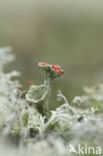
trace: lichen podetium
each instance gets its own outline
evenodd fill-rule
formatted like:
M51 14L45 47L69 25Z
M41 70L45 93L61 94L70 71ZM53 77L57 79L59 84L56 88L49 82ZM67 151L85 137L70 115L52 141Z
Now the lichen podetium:
M59 77L64 74L64 70L60 68L62 67L59 65L52 65L44 62L40 62L39 65L39 66L44 73L45 79L44 78L44 83L40 85L34 85L32 84L29 89L29 90L26 95L27 102L28 101L32 103L35 103L38 110L42 115L46 117L47 120L49 117L49 99L51 95L52 83L54 78Z

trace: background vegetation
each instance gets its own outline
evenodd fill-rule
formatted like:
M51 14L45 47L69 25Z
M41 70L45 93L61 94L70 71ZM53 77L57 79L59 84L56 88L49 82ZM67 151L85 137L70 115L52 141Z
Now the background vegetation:
M65 73L63 80L57 80L57 88L62 88L63 93L70 99L76 95L81 95L83 86L93 84L99 80L102 80L103 70L103 8L102 1L88 0L84 1L80 0L74 1L76 0L54 0L50 1L44 0L23 0L19 1L13 0L0 0L0 46L11 46L16 54L17 58L16 63L13 64L14 68L22 72L21 82L23 83L24 89L28 89L28 82L32 79L36 85L41 82L40 78L41 76L36 64L40 61L43 61L56 64L60 64L64 67ZM12 66L9 67L11 70Z

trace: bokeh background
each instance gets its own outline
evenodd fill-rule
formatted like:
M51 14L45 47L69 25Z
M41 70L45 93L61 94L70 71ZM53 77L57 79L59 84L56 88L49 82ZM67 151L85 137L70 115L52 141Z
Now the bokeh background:
M84 85L90 86L99 81L103 79L103 0L0 0L0 47L7 46L11 46L17 58L15 62L9 66L7 70L15 69L21 71L22 75L20 80L23 85L23 89L27 89L29 86L28 82L32 80L36 84L42 83L43 77L37 65L39 61L44 61L53 64L59 64L63 66L65 73L62 79L57 79L54 85L55 94L58 88L62 90L62 91L68 98L70 101L73 96L83 94L82 89Z

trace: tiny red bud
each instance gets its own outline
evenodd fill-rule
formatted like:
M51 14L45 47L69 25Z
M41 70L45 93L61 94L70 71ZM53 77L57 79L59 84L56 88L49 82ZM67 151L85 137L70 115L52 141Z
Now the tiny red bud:
M34 83L31 81L28 83L31 85Z

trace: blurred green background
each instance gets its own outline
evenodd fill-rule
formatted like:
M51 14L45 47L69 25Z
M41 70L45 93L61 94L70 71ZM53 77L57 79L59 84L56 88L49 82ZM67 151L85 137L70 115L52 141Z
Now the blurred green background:
M0 46L10 46L13 48L13 52L16 54L17 60L8 68L18 70L22 72L22 76L20 80L23 85L23 89L27 89L29 86L28 82L32 80L36 85L42 82L43 78L37 65L39 61L44 61L53 64L59 64L63 66L65 73L62 79L57 79L53 87L56 93L57 89L61 89L64 94L71 100L72 97L76 95L81 95L83 86L87 85L90 86L98 81L103 79L103 2L99 0L83 0L53 0L49 1L45 0L0 0Z

